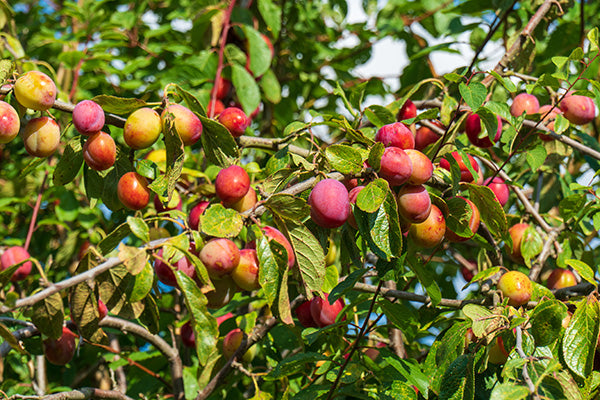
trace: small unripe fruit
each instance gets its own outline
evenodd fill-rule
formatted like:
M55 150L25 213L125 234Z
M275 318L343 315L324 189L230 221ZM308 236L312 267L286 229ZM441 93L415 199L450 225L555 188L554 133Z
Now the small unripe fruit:
M458 235L451 230L446 225L446 230L445 235L446 239L451 242L462 242L467 240L474 236L479 228L480 222L480 214L479 210L476 206L471 200L463 198L458 196L464 200L468 205L471 209L471 217L469 221L469 229L474 233L469 237L462 237Z
M547 279L547 287L550 289L560 289L577 285L577 280L573 272L567 269L555 268Z
M350 204L347 190L342 183L334 179L324 179L315 185L310 194L308 200L311 210L311 219L318 225L324 228L336 228L342 226L346 221L350 214Z
M493 191L496 198L502 207L507 203L510 195L510 191L508 186L502 178L498 177L494 177L491 183L489 183L491 178L487 178L484 182L484 185L489 187Z
M445 219L442 212L436 205L432 205L429 215L425 221L417 224L412 224L409 230L409 235L412 237L413 241L417 246L425 248L432 248L438 245L443 240L446 229Z
M14 108L9 104L3 101L0 101L0 144L7 143L11 141L18 135L20 128L20 119L18 114Z
M560 104L560 108L566 118L572 123L576 125L583 125L591 122L595 119L596 113L595 105L592 99L586 96L574 95L570 95L563 99Z
M206 201L201 201L192 208L189 214L188 219L188 224L192 230L198 230L199 222L200 217L208 207L210 203Z
M470 183L474 181L473 174L469 170L465 164L460 154L455 151L449 155L456 160L459 166L461 174L460 181ZM467 154L467 157L470 163L473 170L477 173L479 178L482 182L482 176L479 165L475 159L471 155ZM449 161L444 158L440 160L440 167L450 171L451 169Z
M502 121L500 116L496 115L497 121L497 130L494 139L494 143L490 140L488 135L486 131L481 137L480 135L482 131L481 121L478 114L472 113L467 118L465 124L465 130L468 138L471 143L475 146L482 148L486 148L491 147L496 142L500 139L502 132Z
M167 114L173 114L173 121L175 130L180 137L185 146L189 146L193 145L200 139L203 129L202 123L196 114L195 114L189 109L179 104L171 104L165 108L161 115L163 128L166 132Z
M498 281L497 288L502 292L503 296L509 299L508 304L512 306L517 307L525 304L530 300L532 293L532 284L528 276L518 271L509 271L502 275Z
M509 228L508 232L513 242L512 247L509 251L509 257L515 262L523 264L524 260L521 251L521 244L525 231L531 225L524 223L518 223Z
M117 195L122 204L126 207L133 210L140 210L148 205L150 198L150 192L146 178L135 172L127 172L120 179L117 186Z
M243 110L236 107L228 107L222 111L219 115L218 119L221 124L225 126L234 137L242 136L251 123L251 120L246 115Z
M384 152L381 158L379 176L384 179L387 180L390 186L399 186L408 181L412 174L412 164L410 159L406 153L401 148L395 147L387 147Z
M240 252L240 257L239 262L232 272L231 275L236 284L241 288L248 291L256 290L260 288L259 279L259 262L256 250L252 249L242 249Z
M14 246L5 250L0 259L0 269L3 271L31 257L25 248L18 246ZM20 266L13 274L11 278L11 282L21 281L25 279L30 273L32 268L32 261L27 261Z
M524 113L528 115L538 113L539 109L539 102L537 98L533 95L525 93L519 93L514 99L512 104L510 108L511 115L515 117L519 117Z
M195 335L190 321L188 321L182 325L180 332L180 334L183 345L189 348L195 348Z
M14 93L17 100L20 104L27 108L40 111L45 111L52 107L56 99L57 93L56 85L50 77L42 72L38 71L29 71L18 78L14 86Z
M427 182L431 177L433 173L433 165L430 159L423 153L418 150L412 149L408 149L404 151L408 156L411 161L412 169L412 173L408 180L408 183L414 185L421 185Z
M242 199L247 193L250 187L250 179L245 170L241 167L233 164L232 166L222 169L218 174L215 181L215 190L217 195L225 205L231 205Z
M73 110L72 117L73 125L78 132L83 135L91 135L101 131L105 123L105 115L103 110L100 105L90 100L83 100L76 105Z
M295 254L291 244L287 238L277 229L273 227L269 226L265 226L261 228L263 233L269 240L274 240L285 248L288 256L288 267L291 268L295 265Z
M76 340L77 336L70 330L66 327L62 327L63 331L62 336L58 339L54 339L48 338L43 341L44 355L45 353L46 358L50 363L61 366L67 364L74 356L76 348Z
M162 130L161 119L158 113L154 110L150 108L145 107L135 110L127 119L123 131L123 137L128 146L134 149L142 149L147 148L156 142Z
M417 109L415 104L409 99L406 100L406 101L400 109L397 115L397 120L400 121L408 119L415 118L417 114Z
M423 185L404 185L398 193L397 198L398 211L401 217L412 223L420 223L426 220L430 213L432 204L429 194Z
M313 298L311 301L310 309L312 317L318 327L323 327L331 325L334 323L339 313L341 312L345 305L341 298L337 300L332 304L329 303L328 298L328 294L325 294L325 299L318 297Z
M231 273L238 264L240 260L240 252L234 242L229 239L221 238L212 239L205 244L199 254L199 258L205 266L210 277L220 278Z
M407 126L400 122L385 125L380 128L375 136L375 141L383 143L387 147L398 147L402 149L414 149L415 143L413 134Z
M113 166L116 159L116 146L114 141L110 135L101 131L90 136L83 145L83 157L87 165L91 168L98 171L105 170Z
M60 128L57 122L51 118L47 117L41 117L30 120L26 125L22 133L22 135L26 151L31 155L37 157L47 157L53 154L57 149L60 143Z

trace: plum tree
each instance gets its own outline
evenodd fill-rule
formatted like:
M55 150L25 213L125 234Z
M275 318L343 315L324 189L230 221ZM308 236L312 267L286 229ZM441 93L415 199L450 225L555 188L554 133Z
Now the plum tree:
M215 181L215 190L217 195L225 205L231 205L241 200L247 193L250 187L250 179L246 171L241 166L233 165L219 171Z
M20 76L16 81L14 85L14 94L18 102L24 107L39 111L45 111L54 105L58 93L56 85L50 77L41 71L29 71Z
M207 201L201 201L194 205L189 212L188 219L188 224L192 230L198 230L200 217L208 207L211 204Z
M295 310L296 317L297 317L301 325L306 328L313 327L318 327L318 326L313 317L311 311L311 305L312 301L308 300L299 305Z
M508 186L501 177L495 177L492 179L491 177L484 180L483 184L491 189L495 196L498 201L502 207L507 203L510 196L510 191Z
M75 105L72 115L73 124L76 130L83 135L92 135L101 131L105 123L105 115L103 110L98 104L91 100L83 100Z
M460 169L461 177L461 182L473 182L475 179L472 173L467 166L459 152L453 152L449 155L458 163ZM469 154L467 154L467 159L468 159L472 169L478 174L478 180L483 181L483 177L480 171L479 165L475 159ZM450 162L444 158L440 160L439 166L450 171Z
M170 199L164 205L159 196L154 196L153 202L157 212L159 213L162 212L174 210L182 210L182 201L181 196L178 191L174 191Z
M362 185L355 187L349 191L348 195L349 201L351 205L355 205L356 203L357 197L360 192L366 187ZM349 225L353 227L354 229L358 229L357 223L353 213L351 212L349 216L347 221Z
M251 209L255 206L258 200L256 192L251 186L246 194L239 200L231 204L228 204L229 207L241 213Z
M499 140L502 134L502 121L499 115L496 115L497 121L497 129L492 143L488 136L486 131L482 138L480 135L482 131L481 122L480 118L478 114L472 113L467 117L465 125L465 131L468 138L471 143L476 146L482 148L487 148L493 146L493 144Z
M509 257L517 263L523 264L524 260L521 251L521 245L525 232L530 225L526 223L518 223L510 227L508 231L512 241L512 246L509 250Z
M420 126L416 131L415 136L415 149L421 151L431 144L436 143L440 139L440 135L439 135L428 127L424 126Z
M308 204L310 205L311 219L318 225L324 228L336 228L342 226L348 219L351 211L348 192L344 185L339 181L332 179L325 179L318 182L312 190L308 198Z
M87 165L91 168L98 171L106 170L107 169L114 165L116 158L116 144L110 135L101 131L91 135L86 141L83 146L83 157Z
M187 321L181 326L180 335L183 345L189 348L195 348L196 345L195 336L192 326L190 321Z
M215 289L205 292L208 307L213 309L217 309L221 308L229 303L235 294L238 289L237 285L230 276L227 275L220 279L213 279L211 280Z
M398 112L396 117L398 121L415 118L417 114L417 109L415 104L409 99L407 99Z
M426 183L431 177L433 173L433 165L430 159L424 154L418 150L412 149L408 149L404 151L408 156L411 162L412 168L412 172L407 182L412 185L421 185Z
M123 205L128 208L134 210L140 210L146 207L150 200L150 189L148 189L148 183L147 179L136 172L126 172L119 180L117 187L117 192L118 198Z
M26 124L22 132L22 135L26 151L32 156L44 158L54 154L58 148L60 143L60 128L57 122L53 119L49 117L39 117L31 120Z
M469 229L473 234L469 237L463 237L458 235L454 232L446 225L445 237L448 241L453 242L462 242L467 240L471 238L477 231L479 227L480 223L480 214L479 210L474 203L470 200L460 196L457 196L464 200L467 204L469 206L471 215L468 223Z

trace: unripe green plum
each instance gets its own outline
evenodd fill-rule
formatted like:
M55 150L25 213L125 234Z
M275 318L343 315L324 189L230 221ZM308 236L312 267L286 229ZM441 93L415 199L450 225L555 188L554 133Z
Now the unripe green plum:
M151 191L148 188L148 183L146 178L136 172L127 172L120 179L117 186L117 195L122 204L126 207L133 210L140 210L147 206L150 200Z
M103 110L100 105L90 100L83 100L76 105L73 110L72 117L73 124L76 130L83 135L91 135L101 131L105 123L105 115Z
M573 272L567 269L557 268L552 271L547 280L547 287L550 289L560 289L577 285L577 280Z
M207 307L214 309L218 309L224 306L229 303L239 288L230 276L225 276L221 279L212 279L214 290L209 291L205 293L208 302Z
M445 236L448 241L453 242L462 242L467 240L474 236L479 228L480 222L480 212L476 206L471 200L458 196L462 199L467 203L471 210L471 217L469 221L469 228L473 234L469 237L462 237L458 235L451 230L447 226L446 229Z
M4 271L12 266L17 264L31 257L28 252L25 248L18 246L14 246L5 250L0 259L0 270ZM27 261L20 266L13 274L11 278L11 282L21 281L25 279L31 272L32 266L32 261Z
M18 114L14 108L9 104L3 101L0 101L0 144L7 143L11 141L18 135L20 128L20 119Z
M409 234L412 237L413 241L417 246L425 248L432 248L438 245L443 240L446 229L445 219L442 212L436 205L432 205L429 215L425 221L420 223L410 225Z
M113 166L116 159L116 146L114 141L110 135L101 131L90 136L83 145L83 157L87 165L91 168L98 171L105 170Z
M414 149L415 143L413 134L407 126L400 122L396 122L394 123L382 126L375 135L375 141L383 143L387 147L398 147L402 149Z
M426 189L423 185L404 185L398 193L397 198L398 211L401 217L412 223L420 223L426 220L429 215L432 205L430 196Z
M208 207L211 204L207 201L202 201L195 205L194 205L189 213L188 220L188 224L192 230L198 230L199 222L200 217Z
M315 224L328 229L340 227L348 220L351 209L347 190L343 184L337 180L333 179L325 179L318 182L312 190L308 198L308 203L310 207L311 218Z
M399 186L408 181L412 174L412 164L410 159L403 149L396 147L386 147L381 158L379 176L384 179L387 180L390 186Z
M295 265L295 254L292 246L286 236L277 229L273 227L269 226L265 226L261 228L263 233L269 240L274 240L284 247L286 250L288 258L288 267L291 268Z
M566 118L572 123L576 125L583 125L591 122L595 119L596 113L595 105L592 99L588 97L577 95L569 95L562 100L560 104L560 108Z
M18 102L25 107L35 110L44 111L52 107L56 99L57 93L57 88L51 77L40 71L29 71L19 77L15 83L14 88L14 94Z
M27 123L22 133L22 135L26 151L31 155L37 157L47 157L53 154L58 149L60 142L60 128L57 122L53 119L49 117L40 117L31 120Z
M218 117L219 122L228 129L232 136L237 137L242 136L251 123L251 119L239 108L235 107L228 107L221 112Z
M222 278L223 276L231 274L238 264L240 260L240 251L232 240L224 238L215 238L206 243L200 252L199 257L206 268L210 277L217 278Z
M512 247L509 251L509 257L514 261L523 264L524 260L521 251L521 244L525 231L530 225L525 223L518 223L509 228L508 232L512 240Z
M526 304L530 300L532 293L532 284L528 276L518 271L509 271L501 276L498 282L497 287L502 293L504 297L509 299L508 304L512 306L517 307Z
M415 104L409 99L406 100L406 101L400 109L397 115L397 121L400 121L408 119L415 118L417 114L417 109Z
M455 151L449 155L456 160L459 166L461 174L460 181L469 183L474 182L474 178L472 173L468 169L459 153ZM478 175L478 180L483 181L483 177L480 171L479 165L475 159L470 155L468 153L467 156L472 168ZM451 169L449 161L444 158L440 160L440 167L450 171Z
M248 191L244 197L236 202L228 206L241 213L251 209L255 206L258 200L256 192L251 186Z
M431 161L425 154L418 150L412 149L408 149L404 151L408 156L411 162L412 168L412 173L407 182L412 185L421 185L427 182L431 177L433 173L433 165Z
M71 361L75 353L76 347L76 341L77 335L66 327L62 327L63 331L62 336L58 339L54 339L48 338L43 341L44 355L45 353L46 358L50 363L61 366L66 364Z
M525 113L526 115L538 113L540 107L538 99L534 95L526 93L520 93L514 98L510 108L511 116L518 117Z
M245 170L241 166L233 165L219 171L215 181L215 190L218 197L220 198L224 205L231 205L242 199L247 193L250 187L250 179Z
M259 262L256 250L252 249L242 249L240 252L240 257L238 265L233 270L231 274L232 277L235 282L241 289L249 291L260 289L259 278Z
M184 145L189 146L193 145L200 139L203 129L202 123L196 114L194 114L191 110L180 104L169 104L163 111L161 115L163 127L166 132L167 115L172 113L173 117L174 128L181 139Z
M156 111L147 107L146 107L135 110L127 119L123 131L123 137L128 146L134 149L143 149L152 146L158 138L162 130L161 118Z

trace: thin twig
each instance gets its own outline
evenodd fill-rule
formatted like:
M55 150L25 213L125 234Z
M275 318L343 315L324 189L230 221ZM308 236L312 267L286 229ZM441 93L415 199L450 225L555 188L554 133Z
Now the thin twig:
M527 362L523 366L522 375L528 388L534 399L539 399L539 395L536 393L536 389L529 375L527 367ZM525 360L529 360L529 359L524 352L522 346L522 330L520 325L516 327L516 341L515 348L519 356Z
M41 201L44 193L45 185L49 172L50 171L46 171L38 192L36 202L34 206L32 215L25 242L24 246L25 250L28 250L34 230L36 225L37 217L41 205Z

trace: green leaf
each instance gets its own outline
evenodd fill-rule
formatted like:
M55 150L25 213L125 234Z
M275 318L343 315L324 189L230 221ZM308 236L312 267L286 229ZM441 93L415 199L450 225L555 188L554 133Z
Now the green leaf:
M448 216L446 219L447 228L460 237L469 238L473 236L474 232L471 231L470 226L470 222L473 212L471 207L464 198L458 197L454 197L447 200L446 203L448 207Z
M131 283L131 289L126 290L129 294L129 301L133 303L138 302L144 299L150 292L153 286L154 280L154 269L152 265L148 261L141 271L136 275L135 274L135 279Z
M235 63L232 67L232 82L243 109L246 114L249 115L260 105L260 91L254 77L241 66Z
M353 289L354 285L360 280L366 271L366 270L362 268L356 270L351 273L342 281L337 284L330 292L327 299L331 302L335 302L336 300L344 295Z
M260 13L267 26L272 33L274 38L278 38L281 27L281 23L282 13L281 8L275 3L271 0L258 0L257 5Z
M33 312L31 319L41 333L52 338L57 339L62 336L62 329L64 318L64 313L62 299L60 293L56 293L38 302L33 305Z
M131 232L145 243L150 241L149 228L146 222L141 218L131 216L127 216L127 223L130 228Z
M142 100L133 98L123 98L110 95L99 95L92 98L92 100L101 106L105 113L112 113L121 115L130 113L140 108L147 106L146 102Z
M502 207L497 200L494 194L490 188L486 186L481 186L474 184L465 184L469 191L470 195L470 199L477 207L480 212L481 221L485 223L488 228L493 235L504 235L507 230L507 223L506 216Z
M268 304L272 307L273 311L284 323L293 325L289 301L288 286L288 282L289 268L287 262L287 254L285 248L275 240L268 240L264 235L257 246L257 254L260 262L259 277L259 282L264 291Z
M327 147L325 154L332 168L343 174L356 174L362 172L362 158L359 151L349 146L343 145L333 145Z
M367 213L372 213L380 209L389 191L389 184L383 179L379 178L369 183L359 194L358 193L356 204L359 209Z
M411 269L415 274L428 295L431 299L432 305L435 306L439 303L442 297L440 289L436 281L435 280L435 276L432 269L427 267L426 265L423 265L420 259L413 258L409 258L408 264Z
M200 230L207 235L223 238L227 238L236 237L241 231L243 227L243 221L239 213L235 210L226 208L220 204L213 204L200 216Z
M440 400L460 400L469 398L468 393L472 393L470 397L472 399L473 388L468 387L474 385L474 379L472 379L473 367L469 355L461 355L451 363L445 372L442 378L439 397Z
M203 133L201 137L202 146L208 160L217 165L223 167L227 167L234 164L236 159L239 158L239 149L231 133L222 125L214 120L200 116L203 127Z
M537 231L534 226L530 226L524 231L520 246L521 253L525 262L528 267L531 267L531 260L539 254L540 254L543 248L543 244L542 239Z
M214 349L217 345L218 335L218 329L216 320L207 309L207 299L194 280L181 271L176 271L175 274L179 287L184 297L187 308L192 317L192 326L195 336L197 354L201 365L205 365Z
M567 308L565 304L556 300L551 300L547 301L544 301L538 304L533 311L531 317L531 332L535 340L536 346L540 347L547 346L553 343L559 338L562 328L562 321L567 315Z
M276 193L267 199L264 204L270 210L283 218L299 220L302 220L310 214L310 207L304 199L290 194L280 193Z
M119 246L118 258L122 261L126 268L129 273L134 276L140 273L144 268L148 260L148 256L145 250L136 247L128 246L121 244Z
M124 238L131 234L131 229L127 223L123 223L115 229L102 240L98 243L98 249L102 255L106 255L112 251Z
M364 112L365 115L372 124L377 128L381 128L382 126L396 122L396 119L393 113L386 108L378 105L373 105L366 108Z
M247 25L242 25L241 27L248 41L248 55L250 62L249 68L253 72L254 76L262 76L269 68L272 56L271 51L262 35L258 31Z
M301 281L303 285L304 293L310 298L313 292L319 293L324 281L326 265L325 264L325 253L319 241L307 227L299 221L286 219L282 220L275 218L276 222L280 230L289 238L295 254Z
M385 148L384 144L380 142L376 142L370 149L368 157L368 164L374 171L379 172L380 168L381 159L384 152Z
M195 96L178 85L176 84L171 84L175 86L176 91L182 98L185 102L188 108L193 112L202 116L206 116L207 114L205 109Z
M594 362L594 358L599 332L600 312L598 302L595 298L590 297L580 301L568 327L566 329L562 343L562 355L566 364L570 370L578 376L584 379L591 374Z
M129 301L129 292L133 286L132 280L136 279L129 273L124 265L118 265L101 274L96 278L100 297L107 307L109 311L116 314L125 319L134 319L140 316L144 308L144 304L139 302L133 303Z
M546 149L543 144L540 144L530 149L526 153L526 159L528 164L532 171L537 171L539 167L543 165L547 157L547 153Z
M282 98L281 93L281 86L274 72L269 68L260 79L260 86L264 95L265 99L274 104L279 104Z
M477 82L473 82L468 85L463 82L459 83L459 91L461 95L469 107L474 111L479 109L484 102L487 94L487 90L485 86L481 83Z
M576 259L569 259L564 262L571 267L584 279L595 286L598 285L594 277L594 272L590 266L584 262Z
M70 140L67 144L61 157L60 157L53 175L53 182L54 186L63 186L75 179L83 164L83 154L80 137L77 137Z
M21 354L27 354L27 352L23 347L19 341L4 324L0 323L0 335L4 340L6 342L14 349L18 351Z
M516 85L509 79L503 77L496 72L494 71L489 71L490 74L495 77L495 78L507 91L511 93L516 93L517 89Z
M491 394L491 398L498 400L518 400L527 398L529 395L529 391L527 387L521 386L511 382L511 383L506 382L495 386Z
M77 326L81 335L85 338L95 343L107 342L107 336L99 326L99 320L98 301L93 291L87 281L77 285L72 289L70 297L70 318Z
M274 381L297 373L306 371L308 366L312 367L318 361L323 360L327 360L327 357L319 353L304 352L284 358L268 375L264 377L266 381Z

